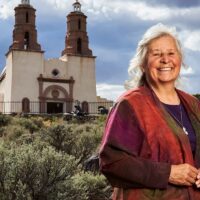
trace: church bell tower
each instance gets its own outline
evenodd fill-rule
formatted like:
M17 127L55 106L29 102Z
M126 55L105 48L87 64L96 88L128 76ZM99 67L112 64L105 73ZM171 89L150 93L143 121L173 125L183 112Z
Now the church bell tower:
M76 1L73 5L74 9L74 11L70 13L67 17L67 32L65 40L65 48L62 52L62 55L66 55L85 56L93 56L92 53L92 52L89 48L89 42L87 34L87 21L86 23L87 16L85 16L81 10L81 5L79 1L77 0Z
M21 0L21 4L18 5L15 9L15 23L13 33L13 42L9 49L10 50L17 50L36 51L41 51L41 47L39 43L38 45L37 38L37 32L35 23L35 19L36 17L35 12L36 10L30 5L30 1L28 0Z

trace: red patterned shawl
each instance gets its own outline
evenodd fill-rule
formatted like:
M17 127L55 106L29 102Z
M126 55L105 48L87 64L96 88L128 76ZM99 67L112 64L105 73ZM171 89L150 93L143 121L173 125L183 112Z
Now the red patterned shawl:
M129 91L122 96L111 111L108 117L100 151L100 168L114 188L113 197L114 200L200 200L200 191L194 187L179 187L168 183L171 165L174 164L188 163L200 169L200 105L198 100L192 96L179 90L177 92L188 114L196 134L196 149L195 160L193 157L188 137L182 129L166 111L152 90L145 86L134 90Z

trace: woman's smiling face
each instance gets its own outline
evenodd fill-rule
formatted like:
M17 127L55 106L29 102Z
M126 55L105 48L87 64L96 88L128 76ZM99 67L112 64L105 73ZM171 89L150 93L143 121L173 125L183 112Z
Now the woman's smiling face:
M171 36L167 35L165 35L153 40L148 46L148 50L146 62L144 69L146 76L147 80L151 85L156 86L172 83L170 84L174 84L176 80L179 75L181 66L181 57L177 48L175 41Z

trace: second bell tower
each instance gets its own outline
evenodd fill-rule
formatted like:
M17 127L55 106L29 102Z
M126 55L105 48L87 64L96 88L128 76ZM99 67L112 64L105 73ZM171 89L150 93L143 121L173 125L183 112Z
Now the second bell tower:
M74 11L70 13L67 17L67 34L65 40L65 48L62 52L62 55L68 54L66 55L88 56L93 56L92 53L92 52L89 48L89 42L87 34L87 21L86 23L87 16L84 15L81 10L81 3L76 0L77 1L73 4L74 10Z

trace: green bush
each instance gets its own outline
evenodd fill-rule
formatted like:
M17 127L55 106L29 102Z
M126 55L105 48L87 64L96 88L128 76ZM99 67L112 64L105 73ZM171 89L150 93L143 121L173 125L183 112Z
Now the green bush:
M42 148L36 144L32 145L21 145L19 148L12 144L12 148L5 148L1 143L0 150L1 159L0 162L0 179L1 183L0 188L0 195L1 199L19 199L46 200L44 199L52 200L56 199L62 194L64 194L68 186L71 182L71 177L76 173L77 169L77 164L74 158L66 154L56 152L53 148L49 147Z
M6 135L6 139L8 139L10 141L15 141L19 139L22 135L29 133L28 130L25 129L25 128L14 125L15 126L11 126L4 132L6 132L5 137Z
M20 125L28 130L30 130L28 131L32 134L40 129L40 125L39 127L37 123L35 123L35 121L30 118L21 118L19 121L19 123Z
M44 120L40 117L34 117L30 119L32 120L32 121L39 129L43 127L44 126L43 121Z
M109 186L108 185L106 180L104 176L100 175L97 175L95 176L91 173L87 173L81 172L72 177L71 182L70 184L67 184L67 189L65 192L65 193L60 194L59 198L57 199L64 200L64 199L71 200L109 200L111 195L111 187Z
M74 125L61 125L57 124L59 125L53 125L53 126L46 129L42 129L40 134L41 136L41 140L45 141L46 142L50 145L54 147L55 149L59 151L63 151L66 153L71 155L76 142L76 136L73 131L74 129Z
M104 176L100 175L94 175L90 173L79 173L81 174L76 174L73 178L73 182L72 187L76 193L73 193L72 191L73 197L74 198L71 197L72 200L78 199L85 200L110 200L111 189L110 185L109 187L106 180Z
M72 154L73 155L80 161L78 162L83 164L85 160L89 158L91 155L96 153L97 149L98 146L101 140L102 134L99 130L96 125L90 124L81 124L83 125L76 126L76 127L74 130L74 135L78 135L75 145L73 149Z
M11 199L18 200L78 200L105 200L109 199L111 193L111 189L104 177L98 174L88 173L83 173L83 165L88 158L97 152L102 136L105 120L104 116L92 121L79 124L77 119L77 122L70 121L66 121L61 117L35 117L27 116L24 118L18 116L10 117L10 122L5 125L0 127L0 132L1 136L0 141L0 200L7 200Z
M19 143L23 143L24 142L20 140L22 139L20 138L24 136L22 135L31 135L28 130L21 126L14 124L9 125L11 126L4 127L4 132L3 130L2 138L5 142L9 143L12 142L16 142L20 141L22 142Z
M8 115L0 114L0 127L5 126L7 126L11 121L12 117Z
M0 137L2 137L3 136L5 131L5 127L0 127Z

